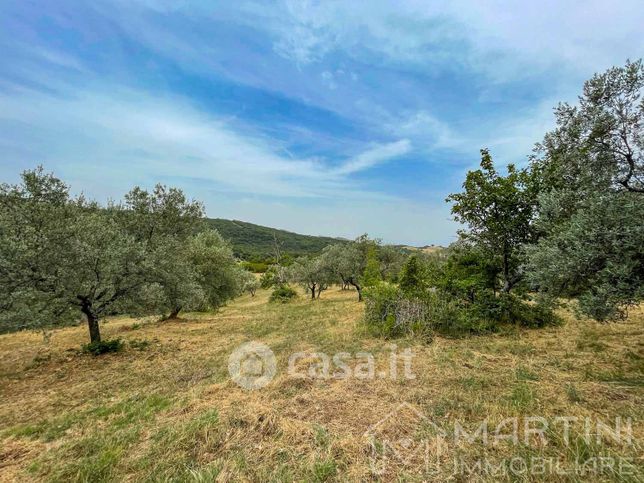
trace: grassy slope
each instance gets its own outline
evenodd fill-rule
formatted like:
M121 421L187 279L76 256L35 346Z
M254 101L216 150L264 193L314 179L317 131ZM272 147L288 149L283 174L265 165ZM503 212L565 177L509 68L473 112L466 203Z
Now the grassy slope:
M405 400L438 422L457 421L476 423L487 416L494 422L513 415L572 415L610 418L619 415L641 422L644 411L642 384L642 346L644 331L644 314L640 309L625 324L605 325L570 320L562 327L456 340L438 338L426 347L409 341L396 341L400 350L410 345L416 353L413 369L416 380L302 380L284 376L288 355L297 350L321 350L327 353L369 351L375 353L379 369L388 365L389 342L368 337L358 325L363 306L354 300L355 292L326 291L321 300L312 302L303 298L291 305L267 305L267 292L240 298L217 314L190 314L187 320L161 323L116 319L104 325L104 336L151 341L149 347L95 358L74 351L88 338L84 326L57 330L46 347L37 333L0 335L0 480L153 480L212 481L216 475L222 480L353 480L370 478L369 445L362 433ZM227 377L227 357L238 344L253 339L268 343L277 355L280 374L266 389L248 392L236 387ZM524 455L553 455L568 462L581 455L598 454L598 450L576 442L570 448L560 444L515 448L502 445L487 451L494 461L518 452ZM392 462L385 477L418 480L427 477L418 468ZM446 448L443 459L458 455L471 462L485 451L480 444ZM640 455L641 447L608 447L609 451L632 457ZM633 426L638 442L642 439L641 423ZM404 422L402 417L389 430L395 433Z
M263 259L274 257L274 241L276 237L281 246L281 251L295 255L319 253L327 245L344 241L340 239L320 236L301 235L287 231L235 220L217 219L208 219L208 225L217 229L223 237L231 241L236 255L246 259L253 258Z

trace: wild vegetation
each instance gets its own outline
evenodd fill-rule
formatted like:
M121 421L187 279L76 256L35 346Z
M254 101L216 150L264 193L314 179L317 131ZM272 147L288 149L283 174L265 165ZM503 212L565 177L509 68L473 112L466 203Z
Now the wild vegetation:
M206 220L203 206L177 189L159 185L149 191L136 186L119 201L103 205L82 196L72 196L66 183L40 168L23 172L21 184L0 186L0 332L19 332L0 336L2 468L15 478L93 481L130 479L207 481L225 479L321 481L370 478L362 434L398 401L416 402L436 418L502 419L503 415L540 412L642 416L642 310L644 267L644 65L638 60L597 75L586 83L577 106L562 104L555 109L557 127L538 144L528 166L499 168L486 148L481 150L480 169L468 172L460 192L447 196L454 217L464 225L455 244L430 253L403 249L363 235L352 241L297 236L240 223ZM264 340L278 355L278 365L284 370L289 354L297 351L372 352L383 365L391 343L414 348L416 379L360 381L294 379L282 374L264 391L252 395L235 386L226 376L226 358L237 345L251 339ZM573 448L560 442L549 448L522 447L520 451L554 455L568 462L584 455L622 454L638 458L640 445L595 447L580 439ZM473 460L485 447L473 445L447 450ZM392 477L421 480L428 475L394 467ZM77 325L82 316L89 332L89 344ZM501 446L494 461L516 448ZM38 344L32 328L43 332L45 342ZM601 477L619 479L624 475L609 471ZM226 239L236 231L237 247Z

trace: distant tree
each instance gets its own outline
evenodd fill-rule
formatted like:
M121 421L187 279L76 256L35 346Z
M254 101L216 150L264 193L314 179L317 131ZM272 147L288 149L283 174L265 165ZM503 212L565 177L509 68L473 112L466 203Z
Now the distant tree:
M381 245L378 250L378 258L380 266L380 271L381 279L394 282L398 281L398 277L403 265L406 261L406 256L400 248L389 245Z
M249 293L253 297L255 296L256 292L260 287L260 282L256 276L252 273L247 270L243 269L239 273L239 281L240 289L241 293Z
M332 273L343 282L354 287L358 293L358 300L362 302L362 291L364 286L363 275L365 271L367 251L369 244L366 235L359 238L353 243L331 245L325 248L322 255L328 260L326 262Z
M453 203L452 210L456 220L467 225L468 229L459 231L461 238L478 245L487 251L490 256L500 258L502 285L502 291L509 292L521 278L522 252L523 245L534 241L535 235L532 225L536 201L536 192L529 173L524 170L517 170L514 165L509 164L507 177L500 175L494 167L492 158L487 150L482 149L481 169L468 172L463 186L464 192L448 196L447 201Z
M322 291L327 289L328 285L332 283L334 274L330 267L327 265L325 257L309 258L299 258L291 265L290 270L291 276L294 281L301 284L311 295L311 300L319 297Z
M347 244L333 244L324 248L320 256L325 258L325 262L329 268L331 272L335 274L337 282L341 283L342 290L348 289L349 283L348 281L349 275L344 272L343 268L344 268L340 261L344 256L344 253L347 248Z
M537 245L529 248L529 273L533 286L548 297L569 296L578 298L581 312L600 321L623 318L628 307L641 301L643 297L642 283L644 270L644 257L641 250L644 245L644 184L644 68L641 59L596 75L585 83L578 105L561 104L555 111L557 126L538 146L531 167L540 193L537 226L541 237Z

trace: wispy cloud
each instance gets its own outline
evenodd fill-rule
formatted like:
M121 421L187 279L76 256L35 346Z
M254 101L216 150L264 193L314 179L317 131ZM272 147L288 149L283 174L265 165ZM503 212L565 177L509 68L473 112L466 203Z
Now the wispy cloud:
M0 173L5 180L14 179L20 169L41 162L93 196L118 196L135 183L148 184L159 180L178 185L207 202L212 216L232 216L303 231L346 235L369 231L394 241L397 232L404 241L437 239L440 230L454 231L442 201L447 193L458 190L466 169L477 164L479 148L487 145L500 163L521 162L553 122L551 108L560 100L574 100L585 78L607 67L641 55L641 27L644 22L644 8L639 0L600 1L547 0L537 3L493 1L483 3L470 1L374 0L367 2L296 0L218 2L155 0L97 0L87 3L59 0L52 2L4 2L0 10Z
M381 197L350 181L347 175L362 171L408 152L411 146L407 140L376 146L345 161L337 168L319 158L301 158L279 154L285 150L278 142L270 142L260 136L239 133L240 127L233 122L201 111L185 100L175 97L153 97L146 93L129 89L70 92L62 96L24 89L20 94L0 96L4 109L0 115L0 124L9 128L18 124L28 127L22 142L31 145L37 158L53 164L66 163L102 163L125 176L154 172L157 176L201 179L222 190L282 197L336 197L341 193L344 198ZM0 141L7 145L10 139L0 136Z
M354 173L368 169L376 165L390 160L408 153L412 147L409 139L404 139L391 143L377 146L361 153L353 158L345 162L339 167L333 170L333 173L337 175L345 175Z

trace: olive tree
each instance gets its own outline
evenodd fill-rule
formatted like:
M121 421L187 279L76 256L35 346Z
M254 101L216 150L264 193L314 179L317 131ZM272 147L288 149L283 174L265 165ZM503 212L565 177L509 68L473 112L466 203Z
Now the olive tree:
M197 282L203 291L205 304L203 308L216 309L238 294L241 289L239 274L242 269L238 264L234 256L233 251L228 242L226 242L216 230L209 229L195 235L188 243L188 259L197 274Z
M296 260L289 268L290 273L293 281L302 285L311 295L311 299L319 298L321 292L327 289L330 284L335 280L335 275L328 263L328 258L320 256L315 258L309 257L303 257Z
M0 320L4 327L45 327L57 322L70 321L81 312L87 319L91 342L101 342L99 319L109 313L135 312L156 313L165 310L176 316L182 307L215 308L238 292L237 264L230 248L216 232L208 231L193 235L203 211L198 203L188 202L179 190L157 186L152 194L136 188L126 196L126 202L102 207L81 197L71 198L68 188L63 182L40 169L24 172L19 185L1 185L0 190L0 297L3 305Z
M2 241L2 280L0 284L1 296L7 306L3 313L5 317L20 321L27 327L44 327L58 321L67 320L79 312L86 316L91 342L100 342L99 318L122 303L137 296L141 288L146 282L150 264L144 247L123 227L118 207L103 209L81 197L71 199L68 187L60 180L40 169L23 172L22 183L15 185L3 185L0 194L0 226Z
M253 298L260 287L260 280L252 273L247 270L240 267L239 274L239 285L241 293L249 293Z
M596 75L585 83L578 105L561 104L555 111L557 128L546 134L542 143L537 146L532 165L539 192L539 207L536 225L541 236L538 243L528 249L530 278L534 287L548 297L569 296L578 298L581 312L598 320L618 319L624 317L629 306L640 302L643 297L642 287L644 232L642 207L644 203L644 68L641 59Z
M366 250L362 250L360 246L356 243L350 243L346 244L338 244L330 245L323 250L322 255L325 259L325 263L329 268L330 272L345 283L354 287L358 293L358 300L362 302L362 291L364 284L362 279L366 264Z

